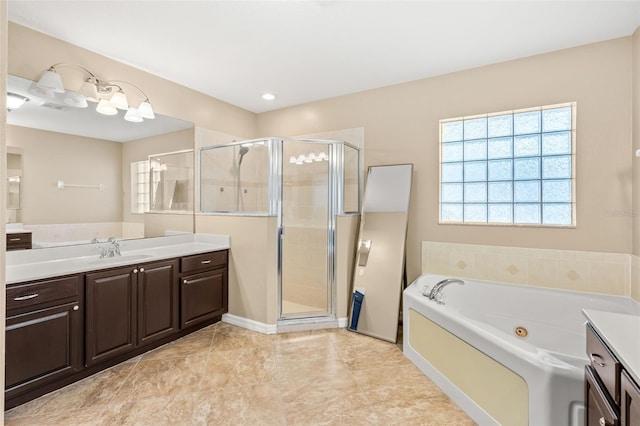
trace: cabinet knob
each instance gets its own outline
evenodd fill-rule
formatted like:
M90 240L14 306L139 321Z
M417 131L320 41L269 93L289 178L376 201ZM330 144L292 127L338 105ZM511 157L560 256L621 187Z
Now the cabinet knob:
M599 425L602 426L606 426L606 422L605 417L601 417L599 420Z
M79 310L79 306L77 305L76 304L73 308L73 311L77 311Z
M133 270L133 273L136 274L138 273L138 269L137 268Z
M139 271L140 272L144 272L144 268L140 268Z
M187 284L188 282L185 278L183 281L184 284Z
M591 361L595 363L597 365L601 367L603 367L607 364L603 362L602 363L603 359L600 355L593 353L591 353L590 356Z

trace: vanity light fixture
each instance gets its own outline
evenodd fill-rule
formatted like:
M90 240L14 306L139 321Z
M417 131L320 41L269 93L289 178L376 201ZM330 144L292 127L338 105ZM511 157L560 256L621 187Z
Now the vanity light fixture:
M302 165L306 163L310 163L324 161L328 161L328 157L326 153L320 152L319 154L311 153L307 155L302 154L297 157L292 155L290 158L289 163L298 165Z
M10 92L7 93L6 104L7 110L10 111L18 108L25 104L25 103L29 101L29 98Z
M147 96L139 87L132 83L120 80L112 80L108 81L99 79L94 73L82 66L64 63L59 63L51 66L43 73L39 81L31 88L30 92L43 97L54 98L56 93L66 93L64 100L65 104L75 107L83 108L88 106L87 102L97 102L96 112L105 115L118 115L118 109L126 110L124 119L131 122L141 122L145 119L155 119L155 114ZM62 67L67 67L79 70L88 75L80 86L78 92L74 92L65 90L61 77L57 69ZM143 97L143 101L137 107L130 107L129 102L122 85L138 90Z

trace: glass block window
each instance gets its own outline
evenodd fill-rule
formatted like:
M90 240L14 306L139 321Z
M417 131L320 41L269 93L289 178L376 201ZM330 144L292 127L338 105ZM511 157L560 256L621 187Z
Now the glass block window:
M131 213L144 213L149 211L150 202L149 189L150 164L148 160L131 162Z
M472 223L563 226L573 226L575 214L575 102L471 117L440 120L440 223Z

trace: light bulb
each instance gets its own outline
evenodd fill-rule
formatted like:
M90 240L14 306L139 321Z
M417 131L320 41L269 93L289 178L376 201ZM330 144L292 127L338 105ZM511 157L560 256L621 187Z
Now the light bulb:
M140 104L137 109L138 113L142 118L149 119L154 119L155 117L153 110L151 105L147 99Z
M93 102L97 102L100 100L98 95L97 88L95 81L91 79L87 79L80 88L79 93L85 97L88 101Z
M132 122L142 122L143 118L139 115L137 109L133 108L129 108L126 113L124 117L125 120Z
M67 91L66 95L64 99L64 103L71 106L79 108L86 108L88 105L87 100L84 96L80 94L75 92Z
M50 90L56 93L64 93L65 91L64 86L62 82L61 76L51 67L50 69L44 72L41 77L37 84L37 86L41 88Z
M102 99L98 104L96 111L101 114L106 115L116 115L118 112L116 107L112 105L108 100Z
M128 103L126 96L122 90L119 90L113 94L109 101L113 106L119 109L126 110L129 108Z

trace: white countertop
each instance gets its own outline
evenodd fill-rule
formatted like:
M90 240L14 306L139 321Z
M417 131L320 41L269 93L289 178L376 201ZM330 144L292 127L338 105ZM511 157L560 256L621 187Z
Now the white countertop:
M119 241L121 256L100 259L101 247L110 245L109 243L87 244L76 246L69 246L30 250L10 251L6 253L6 283L10 284L115 267L130 264L137 264L230 248L229 236L206 234L183 234L183 235Z
M617 358L633 379L640 385L640 316L623 314L593 310L583 310L584 315Z
M29 230L25 230L22 223L9 223L5 224L5 234L22 233L31 233L31 231Z
M6 234L26 233L32 233L32 231L31 230L21 229L6 229Z

